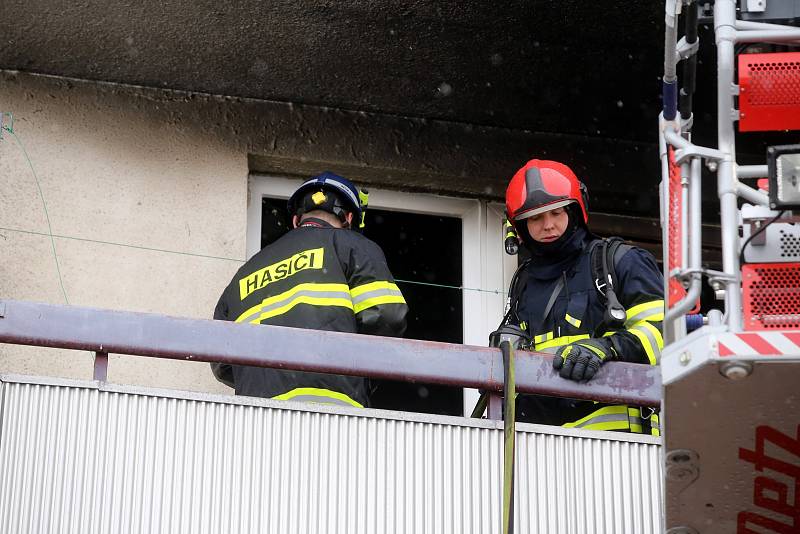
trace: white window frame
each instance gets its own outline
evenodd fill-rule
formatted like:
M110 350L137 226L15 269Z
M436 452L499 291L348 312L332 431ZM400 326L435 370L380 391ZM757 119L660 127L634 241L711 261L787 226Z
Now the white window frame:
M504 312L507 288L516 266L516 257L506 255L503 250L504 230L504 214L502 205L474 199L455 198L423 193L410 193L379 189L369 187L369 208L421 214L455 217L462 220L462 284L465 289L462 293L463 299L462 338L465 345L486 346L489 334L496 328ZM251 257L260 250L262 207L262 197L288 199L292 192L301 184L303 180L253 174L249 178L247 217L247 258ZM469 415L478 398L477 390L464 389L465 415Z

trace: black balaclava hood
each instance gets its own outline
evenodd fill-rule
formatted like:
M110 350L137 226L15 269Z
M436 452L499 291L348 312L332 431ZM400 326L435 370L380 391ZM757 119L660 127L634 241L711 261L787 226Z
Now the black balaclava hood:
M523 242L531 253L532 259L529 269L531 276L538 279L551 279L561 275L573 264L583 249L588 232L582 217L580 207L576 202L565 207L569 220L567 227L562 235L555 241L548 243L537 242L531 238L526 227L525 231L528 236Z

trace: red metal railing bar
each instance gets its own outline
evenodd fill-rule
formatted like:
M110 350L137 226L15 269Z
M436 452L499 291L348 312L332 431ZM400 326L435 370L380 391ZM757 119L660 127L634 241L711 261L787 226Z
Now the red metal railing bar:
M499 349L464 345L273 326L235 324L229 322L171 317L162 315L6 300L0 302L0 342L28 345L194 361L213 362L352 375L412 382L434 383L503 392L502 356ZM516 361L517 392L653 407L660 406L661 392L660 370L656 367L612 361L604 366L590 382L580 383L560 378L551 368L552 355L518 351Z

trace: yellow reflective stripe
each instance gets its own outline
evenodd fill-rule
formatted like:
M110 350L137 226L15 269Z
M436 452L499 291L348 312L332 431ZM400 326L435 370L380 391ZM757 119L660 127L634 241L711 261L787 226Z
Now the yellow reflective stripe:
M565 320L577 328L579 328L581 324L581 320L579 319L574 318L567 313L565 316Z
M648 360L651 365L658 365L661 354L661 348L663 348L663 338L659 329L654 325L646 321L641 321L623 331L627 331L636 336L646 353ZM603 338L616 334L621 331L608 331L603 334Z
M534 343L538 344L539 343L543 343L552 339L554 335L553 331L542 334L536 335L534 338Z
M658 300L650 301L639 304L628 309L626 313L626 325L635 323L643 320L655 322L662 321L664 316L664 302L663 298Z
M358 286L350 290L350 294L354 305L354 311L356 314L366 309L376 306L386 304L405 304L406 302L400 290L395 283L384 281L376 281L364 285Z
M349 299L341 298L313 297L309 296L299 296L282 306L261 314L256 319L249 321L254 324L266 319L286 313L299 304L306 304L316 306L337 306L352 309L352 303Z
M272 399L279 400L290 400L301 396L318 397L327 398L345 403L356 407L363 408L364 406L343 393L320 388L303 387L301 388L296 388L290 391L277 396L272 397Z
M298 304L307 304L321 306L340 306L353 310L353 305L349 295L349 288L346 284L328 283L319 284L313 283L302 283L282 293L266 299L242 313L234 322L246 322L256 324L265 319L285 313Z
M644 433L645 423L648 419L643 416L640 408L623 405L615 405L601 408L574 422L563 424L564 427L588 430L619 431L630 431L636 433ZM658 415L654 413L649 417L650 425L650 434L657 436L661 435L658 426Z
M646 334L638 330L630 330L628 331L638 338L647 356L649 364L653 365L657 365L657 361L655 353L652 345Z
M630 430L630 426L629 422L620 419L619 421L610 421L587 424L580 427L583 430L610 431L621 431Z
M664 347L663 337L659 328L647 321L643 321L633 327L639 328L643 328L648 331L656 341L656 347L660 350Z
M590 430L625 430L629 429L630 425L628 417L628 407L624 405L618 405L603 407L576 421L562 425L568 428L578 428Z
M661 347L663 347L663 338L657 328L645 321L641 321L627 330L636 336L639 340L644 349L650 364L655 366L659 363L661 352Z
M364 300L354 307L354 311L356 314L368 308L384 304L394 304L392 303L402 304L407 303L402 295L388 295L384 296L376 297Z
M642 413L642 408L628 407L628 414L630 421L631 432L640 433L645 434L645 427L644 423L649 420L650 434L654 436L660 436L659 420L657 412L651 410L649 417L645 417Z
M553 339L550 341L539 343L535 343L534 349L537 350L549 348L554 347L558 347L572 343L583 339L587 339L591 337L589 334L578 334L580 335L568 336L563 336Z
M651 435L656 436L660 436L660 424L659 417L657 413L653 413L650 417Z
M562 426L569 427L577 426L598 416L605 415L612 415L625 414L627 417L628 409L627 405L616 405L612 406L608 406L601 408L582 418L574 422L566 424Z
M382 289L394 290L395 291L400 291L397 285L391 282L385 281L375 281L363 285L357 286L349 290L352 297L357 297L364 293Z
M590 344L582 344L578 343L579 345L588 349L595 353L595 354L603 360L607 357L606 353L605 353L600 349Z

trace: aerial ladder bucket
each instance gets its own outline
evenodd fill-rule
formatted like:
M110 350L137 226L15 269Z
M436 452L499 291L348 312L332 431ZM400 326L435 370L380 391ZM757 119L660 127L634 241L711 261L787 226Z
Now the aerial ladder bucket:
M667 36L666 40L664 110L660 119L662 170L662 222L665 229L665 281L672 297L679 283L687 292L681 299L670 298L665 315L665 346L662 357L665 499L665 530L670 534L711 533L800 532L800 223L800 184L800 145L769 147L766 165L737 165L734 124L738 121L740 132L800 130L800 53L746 54L745 43L800 45L800 27L769 23L769 8L784 13L789 6L800 10L800 2L742 2L738 14L736 0L716 0L713 19L717 53L718 146L705 148L692 143L691 91L695 74L684 69L684 86L678 114L675 63L691 58L697 50L696 28L678 42L676 20L681 11L696 27L699 7L689 2L666 1ZM701 257L700 181L703 164L717 176L722 240L722 271L706 269ZM706 325L688 334L685 319L695 305L704 278L724 301L724 310L709 310ZM755 188L743 180L770 176ZM679 167L680 181L674 178Z

